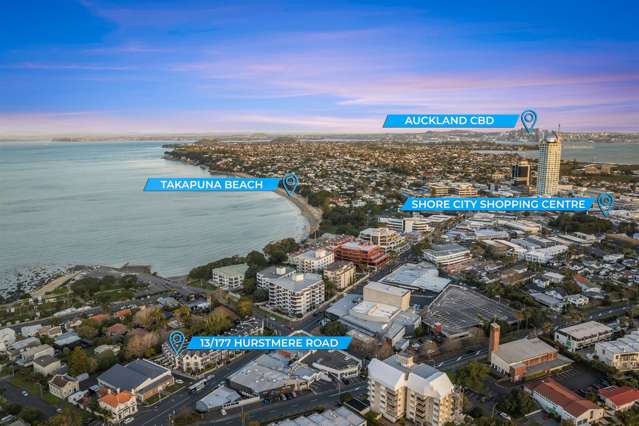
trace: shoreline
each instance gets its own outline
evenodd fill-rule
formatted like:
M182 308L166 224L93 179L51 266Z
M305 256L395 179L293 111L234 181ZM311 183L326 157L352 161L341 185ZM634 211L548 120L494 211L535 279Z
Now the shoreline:
M273 192L288 200L298 208L304 218L305 218L309 225L309 229L308 236L319 229L322 217L322 211L318 208L312 206L307 202L305 198L298 194L294 194L290 197L283 189L279 188ZM223 176L249 178L255 178L255 176L247 175L249 174L239 172L229 173L224 171L208 169L208 172L213 176ZM203 165L197 165L201 167Z

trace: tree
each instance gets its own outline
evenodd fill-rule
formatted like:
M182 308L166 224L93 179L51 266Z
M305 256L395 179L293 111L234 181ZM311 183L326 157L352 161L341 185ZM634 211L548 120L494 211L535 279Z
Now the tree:
M92 373L95 369L95 360L92 360L87 354L85 350L78 346L73 349L73 350L69 356L69 372L72 376L76 376L83 373Z
M156 307L139 310L135 315L133 321L135 325L141 326L150 331L154 331L164 326L166 322L166 320L160 308Z
M67 406L65 406L62 411L62 412L48 419L46 423L45 422L46 426L82 426L82 416L77 412Z
M265 267L268 263L265 257L261 252L253 250L246 257L246 263L250 266L254 266L260 268L261 268Z
M498 402L497 407L499 410L507 413L516 418L522 417L532 411L536 409L536 405L532 398L521 389L513 389L508 395Z
M334 320L328 323L324 326L323 326L321 330L324 335L331 336L342 336L346 334L347 330L345 326L341 322Z
M78 335L83 338L90 339L91 339L95 338L98 334L98 330L95 328L89 325L81 325L78 329Z
M25 407L19 414L22 419L31 424L35 424L41 422L44 418L44 414L40 411L34 408L29 407Z
M251 298L247 297L241 297L237 304L237 310L239 314L242 318L244 318L252 314L253 306L253 302Z
M100 371L103 371L108 369L112 366L117 363L117 358L114 353L110 350L106 350L100 354L97 358L97 366Z
M175 318L183 324L187 324L190 320L191 315L191 311L188 306L182 305L181 305L173 311L173 314Z
M465 386L479 393L482 393L484 389L484 382L490 372L490 368L488 365L474 361L471 362L463 366L453 373L451 378L454 383L458 385Z
M212 335L219 335L232 327L232 323L230 319L221 312L212 312L208 317L206 322L207 334Z

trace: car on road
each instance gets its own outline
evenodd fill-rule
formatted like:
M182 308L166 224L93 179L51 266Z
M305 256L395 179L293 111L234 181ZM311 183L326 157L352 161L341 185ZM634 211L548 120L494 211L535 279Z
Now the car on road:
M30 394L26 391L24 389L21 393L24 397L28 397L29 395Z
M57 408L56 411L58 413L62 413L63 409L62 411L62 408Z
M133 422L134 420L134 418L133 417L129 417L127 418L122 422L125 424L129 424Z
M179 379L177 379L176 378L175 383L179 384L183 384L184 383L183 380Z

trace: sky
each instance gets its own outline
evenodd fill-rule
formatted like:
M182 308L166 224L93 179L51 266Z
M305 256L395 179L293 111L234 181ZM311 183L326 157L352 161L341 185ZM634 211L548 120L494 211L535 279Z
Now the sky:
M0 135L223 132L380 132L386 113L518 113L532 107L538 114L539 127L578 131L639 131L639 4L631 1L540 1L532 2L470 1L442 2L420 1L187 1L22 0L4 3L0 37Z

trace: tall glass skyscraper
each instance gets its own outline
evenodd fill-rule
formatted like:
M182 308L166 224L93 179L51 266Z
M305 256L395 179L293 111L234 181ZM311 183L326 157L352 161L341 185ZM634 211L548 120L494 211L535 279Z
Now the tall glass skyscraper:
M561 141L558 133L553 132L553 135L547 135L539 142L539 157L537 177L537 196L553 196L557 194L560 174L561 148Z

